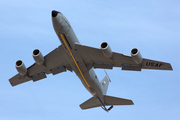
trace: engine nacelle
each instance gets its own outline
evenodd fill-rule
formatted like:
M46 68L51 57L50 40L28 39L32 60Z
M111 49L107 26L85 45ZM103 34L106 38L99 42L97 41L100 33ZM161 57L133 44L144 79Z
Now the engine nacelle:
M27 67L26 69L24 62L23 64L22 60L17 60L15 64L15 66L20 75L25 76L27 73Z
M143 60L141 55L138 49L137 48L133 48L131 51L131 55L134 61L138 64L142 64L142 60Z
M112 57L113 54L111 49L107 42L103 42L102 44L101 42L101 48L100 48L105 56L105 57L109 58L113 58Z
M33 54L33 57L37 64L42 65L43 65L44 61L44 58L42 54L39 49L35 49L32 54Z

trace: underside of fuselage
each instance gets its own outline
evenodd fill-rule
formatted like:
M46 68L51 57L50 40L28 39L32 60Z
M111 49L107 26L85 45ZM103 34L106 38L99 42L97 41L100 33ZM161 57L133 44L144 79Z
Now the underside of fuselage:
M61 13L56 11L52 11L52 20L54 29L60 41L64 47L65 50L69 59L70 66L71 66L73 70L80 79L82 83L89 92L96 98L101 101L102 104L104 104L103 94L100 83L93 69L94 68L88 68L86 64L84 63L82 58L77 54L76 53L77 49L75 49L75 44L79 44L79 41L76 36L71 26L65 16Z

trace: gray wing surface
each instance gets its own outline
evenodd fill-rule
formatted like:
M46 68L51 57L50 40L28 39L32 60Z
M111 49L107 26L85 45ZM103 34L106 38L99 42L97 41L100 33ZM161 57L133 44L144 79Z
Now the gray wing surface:
M46 74L48 74L52 73L53 75L66 71L66 69L72 71L71 67L70 66L65 52L62 45L55 49L44 57L44 65L42 66L35 63L31 66L27 68L27 76L22 76L19 74L16 75L10 79L9 80L9 81L13 87L14 86L28 81L33 80L34 82L44 78L46 78Z
M143 62L142 65L140 65L136 63L135 62L131 56L129 56L114 52L113 53L112 59L110 58L105 57L101 50L100 49L87 46L79 44L75 44L77 45L75 46L77 50L78 54L80 54L83 59L88 66L96 68L111 69L114 67L122 67L122 70L126 70L141 71L141 69L150 69L167 70L172 70L172 68L170 64L169 63L152 60L146 59L143 58Z

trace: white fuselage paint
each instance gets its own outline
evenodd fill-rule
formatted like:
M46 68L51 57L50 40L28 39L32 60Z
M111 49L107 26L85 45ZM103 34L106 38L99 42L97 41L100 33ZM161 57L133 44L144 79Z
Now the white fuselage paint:
M93 96L97 98L104 104L104 101L102 87L93 69L93 68L88 69L87 65L84 62L81 56L77 54L77 50L75 47L75 43L78 44L79 44L79 42L70 24L64 15L60 13L58 13L56 17L52 17L53 26L56 33L65 50L67 54L67 56L66 56L71 67L76 74L78 76L82 83L85 87ZM67 48L68 47L70 48Z

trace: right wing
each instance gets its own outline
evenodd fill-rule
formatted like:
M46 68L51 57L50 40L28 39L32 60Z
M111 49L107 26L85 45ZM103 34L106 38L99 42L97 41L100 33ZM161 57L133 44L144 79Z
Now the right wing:
M141 69L149 69L166 70L172 70L171 64L169 63L158 61L147 59L143 58L143 60L142 65L137 64L133 59L131 56L124 55L120 53L113 52L112 60L111 58L104 57L106 56L103 54L101 49L91 47L80 44L75 44L77 51L83 59L88 67L88 68L95 67L93 68L111 69L114 67L122 67L122 70L128 70L137 71L141 71Z
M72 69L69 64L65 50L64 50L62 45L59 46L59 47L55 49L44 57L44 65L42 66L35 63L29 67L27 69L27 75L25 76L21 76L19 73L13 77L9 79L10 84L13 86L23 83L28 81L33 80L34 82L44 78L46 78L46 74L48 74L52 73L53 75L66 71L66 69L72 71Z

